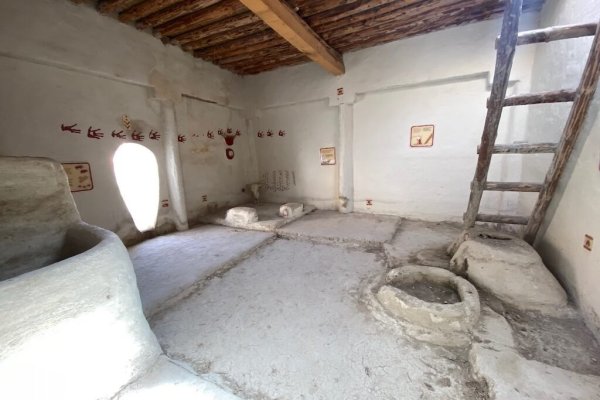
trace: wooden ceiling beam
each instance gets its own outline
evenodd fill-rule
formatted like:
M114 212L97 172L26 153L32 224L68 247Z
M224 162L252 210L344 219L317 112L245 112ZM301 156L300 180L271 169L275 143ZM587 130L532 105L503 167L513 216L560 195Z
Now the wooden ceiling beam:
M261 22L260 24L253 24L243 27L243 29L237 29L222 34L212 35L197 41L188 43L182 46L185 51L199 50L223 44L227 42L259 33L263 33L271 30L268 26ZM271 35L277 36L275 33L271 32Z
M235 56L243 54L250 54L253 52L262 50L286 43L288 42L283 39L279 37L275 40L271 40L259 42L254 44L248 45L241 47L237 47L231 50L225 52L221 52L217 53L213 51L207 54L201 55L202 50L199 51L199 54L193 54L197 57L200 57L205 60L209 61L218 60L224 58Z
M172 37L183 33L209 24L247 11L245 7L237 0L223 0L211 6L170 21L155 28L154 32L164 36Z
M460 12L446 13L442 24L434 14L428 17L419 18L411 23L398 25L393 21L358 32L347 33L339 37L330 39L332 44L344 52L355 51L360 49L394 41L451 27L485 20L501 14L504 8L502 4L494 7L489 7L485 8L478 6L468 8ZM356 40L357 35L360 39Z
M254 46L258 46L271 43L280 44L286 41L267 27L268 31L264 31L251 35L245 36L216 45L200 49L194 51L194 56L209 60L212 59L217 58L222 55L234 55L245 48L251 48Z
M96 7L98 11L104 14L109 14L115 12L119 12L132 6L136 3L138 3L142 0L100 0L96 3Z
M260 17L268 25L301 52L331 73L335 75L339 75L344 74L345 70L342 58L340 54L332 48L320 37L286 4L281 0L240 0L241 3Z
M129 22L136 21L147 16L164 9L177 3L181 2L181 0L146 0L132 6L119 13L118 17L120 21L125 22Z
M199 41L204 38L214 35L220 34L253 24L263 24L261 19L252 12L246 12L246 13L230 17L201 27L176 36L172 38L171 43L176 44L186 44L192 42Z
M227 68L233 70L240 74L244 75L255 74L275 69L284 66L288 66L295 65L308 62L311 60L302 54L298 54L294 55L282 56L273 60L269 60L259 64L250 66L241 66L234 68Z
M238 64L242 62L245 62L249 64L254 64L258 60L273 58L282 55L298 54L298 51L292 46L286 42L285 43L249 53L245 53L234 56L213 60L211 62L221 65L231 65Z
M188 14L202 10L218 3L221 0L184 0L186 1L181 1L167 8L149 15L136 22L136 27L139 29L153 28Z

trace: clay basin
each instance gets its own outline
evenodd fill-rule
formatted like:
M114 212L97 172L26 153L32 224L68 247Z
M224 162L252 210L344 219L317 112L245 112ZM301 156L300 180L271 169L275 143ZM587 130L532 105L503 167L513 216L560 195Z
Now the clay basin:
M469 331L479 318L480 306L478 293L474 286L466 280L449 271L440 268L409 265L389 271L386 276L384 285L379 288L376 297L385 309L396 318L425 329L441 332L454 333L465 333Z

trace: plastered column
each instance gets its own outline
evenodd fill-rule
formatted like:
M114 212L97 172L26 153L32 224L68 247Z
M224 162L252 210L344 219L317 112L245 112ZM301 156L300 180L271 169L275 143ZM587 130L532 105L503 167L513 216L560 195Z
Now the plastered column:
M182 172L177 135L176 107L178 107L180 112L184 112L185 103L181 102L176 106L169 100L160 100L163 124L165 160L170 201L175 220L176 229L180 231L189 229L188 223Z
M338 169L338 210L343 213L349 213L353 211L354 201L353 146L353 103L349 102L346 103L342 100L339 105L339 135L337 156L337 160L339 164Z

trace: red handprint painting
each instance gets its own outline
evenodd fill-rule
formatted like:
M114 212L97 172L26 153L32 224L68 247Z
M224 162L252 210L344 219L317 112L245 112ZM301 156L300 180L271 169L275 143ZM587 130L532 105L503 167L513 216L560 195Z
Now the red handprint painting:
M100 128L94 129L91 126L88 128L87 137L96 139L100 139L103 138L104 134L105 133L102 133Z
M161 135L156 131L152 130L151 130L148 135L149 139L154 140L159 140Z
M69 125L61 124L61 131L66 132L74 133L79 134L82 132L80 131L82 130L75 128L78 124L76 122L75 124Z
M125 139L127 138L126 134L123 133L123 130L118 131L118 132L115 130L113 130L111 134L112 137L114 138L121 139Z
M140 132L134 129L134 130L131 135L131 139L135 141L143 141L144 139L144 135L142 135L142 132Z

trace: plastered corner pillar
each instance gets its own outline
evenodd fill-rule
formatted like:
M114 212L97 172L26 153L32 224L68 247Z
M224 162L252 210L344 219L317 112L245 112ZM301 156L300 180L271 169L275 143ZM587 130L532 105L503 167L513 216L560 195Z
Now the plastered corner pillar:
M185 102L180 102L174 103L171 99L155 98L153 100L160 106L162 117L162 129L164 133L164 146L166 170L167 182L171 206L173 211L174 222L177 230L181 231L189 229L186 206L181 163L177 138L178 127L176 115L178 110L179 115L185 115Z
M338 170L338 211L342 213L353 213L354 203L353 144L354 125L353 122L353 103L355 99L355 95L338 96L339 101L339 132L337 156L339 165Z

